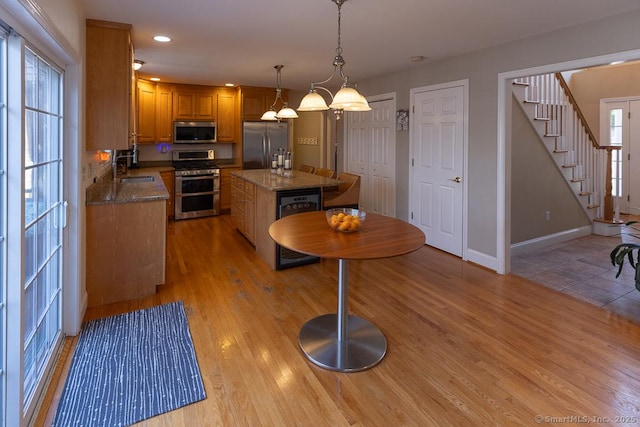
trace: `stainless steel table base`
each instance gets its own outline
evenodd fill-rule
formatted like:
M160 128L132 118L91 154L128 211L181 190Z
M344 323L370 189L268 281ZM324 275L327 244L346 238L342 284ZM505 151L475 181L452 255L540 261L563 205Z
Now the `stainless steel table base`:
M348 315L346 321L346 338L338 340L338 314L326 314L309 320L302 328L299 335L299 344L308 359L322 368L342 372L354 372L368 369L380 362L386 353L387 342L382 332L371 322L353 315Z

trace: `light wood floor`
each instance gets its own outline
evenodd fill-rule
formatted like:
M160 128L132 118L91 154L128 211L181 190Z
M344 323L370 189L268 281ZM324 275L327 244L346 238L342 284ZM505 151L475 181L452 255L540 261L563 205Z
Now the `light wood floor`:
M299 328L313 316L336 311L337 262L329 261L279 272L270 271L231 225L228 216L173 222L169 228L167 282L154 297L89 310L87 320L178 300L184 301L208 399L140 423L144 426L426 426L530 425L565 421L573 417L608 417L613 425L617 417L632 417L630 425L640 422L640 326L606 310L516 276L501 276L427 247L403 257L350 263L350 312L375 322L385 334L390 348L380 365L363 372L346 374L322 370L306 360L297 344ZM64 364L58 387L52 387L38 425L50 424L64 379Z

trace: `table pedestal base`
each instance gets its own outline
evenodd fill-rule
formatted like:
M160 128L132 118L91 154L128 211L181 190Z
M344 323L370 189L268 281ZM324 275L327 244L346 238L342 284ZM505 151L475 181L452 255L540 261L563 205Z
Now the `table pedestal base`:
M299 344L308 359L319 366L331 370L343 372L352 372L366 370L380 362L386 353L387 345L386 339L383 334L373 323L356 316L348 315L346 338L338 342L337 333L338 314L327 314L309 320L302 328L299 335Z

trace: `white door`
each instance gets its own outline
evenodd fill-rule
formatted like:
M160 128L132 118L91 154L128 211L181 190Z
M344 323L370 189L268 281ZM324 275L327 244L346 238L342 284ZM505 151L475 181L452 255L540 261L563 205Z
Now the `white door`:
M607 145L622 146L621 150L612 151L612 193L614 197L614 206L619 206L621 213L639 215L640 211L640 99L611 99L601 101L601 118L600 145Z
M465 90L462 84L450 87L413 92L412 100L413 108L411 123L412 132L410 145L412 161L410 193L410 222L420 228L426 234L426 244L458 256L462 256L463 240L463 183L465 127Z
M347 159L345 170L361 176L360 206L364 211L395 217L395 209L395 99L386 99L378 101L374 100L369 101L372 110L368 112L350 112L346 114L348 130Z

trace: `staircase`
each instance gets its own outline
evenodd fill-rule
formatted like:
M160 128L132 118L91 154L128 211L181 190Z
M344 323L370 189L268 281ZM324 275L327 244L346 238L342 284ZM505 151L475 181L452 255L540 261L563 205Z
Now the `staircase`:
M613 198L611 194L611 151L621 147L600 146L584 118L561 73L549 73L516 79L513 83L513 93L533 125L541 140L549 151L556 164L585 212L592 222L613 223Z

